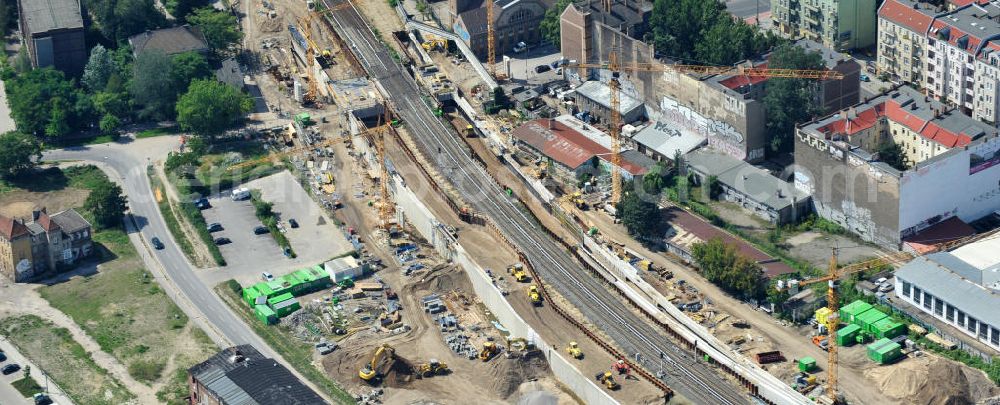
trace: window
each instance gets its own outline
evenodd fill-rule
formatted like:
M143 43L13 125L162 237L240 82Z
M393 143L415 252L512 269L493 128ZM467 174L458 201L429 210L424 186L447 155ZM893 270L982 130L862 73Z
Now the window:
M990 337L988 336L989 330L989 325L988 325L984 323L980 323L979 326L979 338L983 340L986 340Z
M913 301L917 304L919 304L921 300L922 293L921 289L917 287L913 287L914 294L913 299Z
M908 282L903 281L902 284L902 291L904 296L909 297L911 296L911 284Z
M973 333L974 335L977 331L978 321L975 319L971 317L969 317L966 326L968 331Z
M964 312L960 311L957 312L958 315L957 320L957 325L959 326L963 326L965 323L965 316Z
M943 307L943 303L940 299L936 299L934 305L934 311L935 315L941 316L942 315Z
M925 291L923 295L923 305L925 309L931 309L931 307L934 297L929 294Z
M954 320L954 307L949 304L946 307L946 318L949 322L953 322Z
M993 345L1000 345L1000 331L996 328L991 328L992 332L991 333L991 338L990 340Z

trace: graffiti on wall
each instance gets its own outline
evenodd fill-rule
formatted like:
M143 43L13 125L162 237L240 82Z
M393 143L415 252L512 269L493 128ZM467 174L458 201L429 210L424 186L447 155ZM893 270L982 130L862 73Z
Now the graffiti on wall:
M706 137L711 148L715 149L741 160L747 159L747 149L744 135L729 124L724 122L707 118L687 107L681 105L675 100L665 97L661 100L661 109L663 113L661 120L669 122L688 130ZM763 148L758 151L756 149L749 158L755 160L757 154L763 154Z
M1000 142L984 142L973 149L970 152L969 174L971 175L989 168L998 164L1000 164Z

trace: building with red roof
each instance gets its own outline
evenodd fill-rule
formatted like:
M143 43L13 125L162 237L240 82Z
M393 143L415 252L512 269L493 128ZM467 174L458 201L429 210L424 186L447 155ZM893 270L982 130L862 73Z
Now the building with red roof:
M960 113L959 109L933 99L908 86L900 86L848 109L799 126L795 140L795 169L793 177L796 188L812 194L812 208L822 217L837 223L865 240L896 249L900 248L903 242L950 218L971 222L1000 209L1000 193L996 192L996 179L1000 177L1000 139L996 128ZM907 160L906 167L892 167L880 158L880 145L890 141L900 146Z
M50 215L42 208L32 212L31 222L0 215L0 273L15 282L29 281L52 272L70 268L78 261L90 255L92 251L91 226L79 213L72 209Z

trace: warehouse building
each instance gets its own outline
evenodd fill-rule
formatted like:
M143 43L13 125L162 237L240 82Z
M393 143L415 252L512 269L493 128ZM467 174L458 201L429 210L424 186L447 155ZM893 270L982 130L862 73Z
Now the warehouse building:
M949 252L934 253L916 258L896 271L895 295L906 302L966 335L1000 352L1000 305L1000 256L995 255L1000 249L1000 236L995 235L981 241L969 244Z
M317 393L305 385L284 366L273 359L267 358L251 345L245 344L225 349L203 362L188 369L188 382L191 404L280 404L319 405L327 403Z
M596 174L610 171L610 149L611 141L608 135L573 117L566 115L549 119L539 119L525 123L514 130L515 145L519 150L535 157L543 157L554 163L562 170L572 172L574 176L585 173ZM630 151L622 151L621 175L628 181L634 177L646 173L655 162L640 153L630 153Z
M631 141L638 151L657 161L673 161L676 154L684 155L706 144L708 139L701 134L679 125L675 122L665 117L660 117L631 136Z
M88 58L88 50L85 39L84 24L79 0L18 0L18 9L23 40L33 67L38 68L51 66L69 75L75 75L81 73Z
M173 55L188 52L194 52L205 54L209 53L209 46L205 36L200 29L185 24L181 26L148 31L132 36L128 40L135 56L147 50L156 50L168 55Z
M1000 209L1000 188L996 180L1000 175L1000 142L995 128L961 114L955 108L933 100L908 87L898 87L885 94L832 115L798 126L795 141L794 181L796 188L812 194L813 208L819 216L837 223L864 240L896 249L906 240L952 217L968 223ZM910 167L901 171L878 159L878 145L891 141L902 147Z
M554 6L554 0L450 0L453 15L457 16L452 27L453 31L465 42L477 57L485 61L488 50L487 37L488 20L485 1L494 1L494 31L496 59L501 60L503 54L513 52L513 47L521 41L531 46L542 40L541 32L538 28L547 9Z
M611 90L607 83L599 81L586 81L575 89L577 105L580 112L588 112L593 117L597 118L604 123L610 123L611 115ZM627 124L645 120L645 106L641 101L622 91L620 95L619 112L622 124Z

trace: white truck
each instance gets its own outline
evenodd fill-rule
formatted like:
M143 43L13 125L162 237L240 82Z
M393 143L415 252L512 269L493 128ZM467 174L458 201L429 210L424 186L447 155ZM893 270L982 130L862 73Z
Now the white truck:
M246 188L240 188L231 190L231 197L233 201L240 201L248 199L251 197L250 189Z

